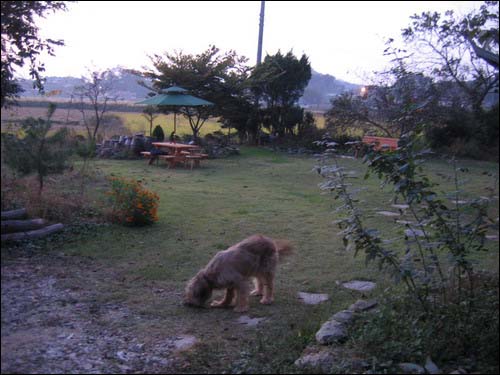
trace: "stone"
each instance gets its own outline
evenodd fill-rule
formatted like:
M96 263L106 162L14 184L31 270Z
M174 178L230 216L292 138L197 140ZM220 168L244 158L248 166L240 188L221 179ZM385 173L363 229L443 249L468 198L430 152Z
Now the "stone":
M393 217L400 216L400 214L398 213L393 212L389 211L380 211L376 212L377 214L389 217Z
M453 204L454 203L459 205L463 205L469 203L468 201L462 200L457 200L459 201L452 199L451 198Z
M348 309L354 312L361 312L366 311L374 307L379 303L375 300L359 300L352 304Z
M330 320L334 320L341 323L348 323L352 320L353 316L353 311L348 310L344 310L339 312L338 312L332 316Z
M349 289L356 290L362 292L366 292L370 291L375 288L376 284L372 282L368 281L362 281L352 280L354 281L347 282L342 284L342 286Z
M449 373L451 374L467 374L467 371L461 368L458 369L452 372Z
M339 322L335 320L329 320L324 323L318 331L315 336L317 342L323 345L327 345L336 342L344 342L347 338L347 331L344 323Z
M335 359L332 353L328 351L320 351L322 352L307 354L302 356L294 362L295 366L304 369L316 369L320 370L325 373L328 373L331 369L334 363L335 363Z
M404 225L410 225L414 223L412 221L404 220L396 220L396 223Z
M421 237L425 236L424 232L422 230L416 229L406 229L404 232L406 236L411 237Z
M180 336L175 338L172 343L175 348L176 351L182 351L187 350L193 347L198 341L195 336L186 335L182 335Z
M267 318L252 318L248 316L244 315L238 318L237 323L245 325L250 327L254 327L256 326L263 321L267 320L265 319Z
M430 356L427 356L425 365L424 366L425 370L430 374L441 374L442 372L432 360Z
M116 357L121 360L126 362L130 359L126 351L121 350L116 353Z
M414 374L423 374L425 373L425 369L421 366L413 363L399 363L398 365L401 370L405 373Z
M314 305L315 305L328 300L328 294L309 293L303 292L299 292L298 294L298 298L302 300L305 304Z
M403 204L392 204L391 206L398 209L404 210L409 208L409 205Z

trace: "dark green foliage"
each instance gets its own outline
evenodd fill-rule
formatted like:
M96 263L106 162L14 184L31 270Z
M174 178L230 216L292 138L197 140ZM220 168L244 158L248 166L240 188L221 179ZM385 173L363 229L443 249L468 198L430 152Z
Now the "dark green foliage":
M35 171L38 175L39 185L39 191L41 194L43 187L43 178L49 174L62 172L66 168L67 160L71 152L67 142L68 136L68 129L62 128L49 137L49 133L52 124L50 120L55 110L55 104L49 107L47 119L38 118L36 119L31 117L24 120L21 127L24 137L20 138L12 135L6 136L3 140L3 156L6 164L16 171L22 174L29 174Z
M174 85L184 87L191 94L214 103L214 106L185 107L179 108L175 107L161 106L160 110L165 113L175 110L181 113L187 117L195 139L197 139L199 131L209 116L215 117L228 114L227 104L234 116L234 106L246 105L241 93L242 84L246 78L249 68L244 65L247 59L239 56L233 51L222 54L216 46L211 46L205 51L196 55L181 53L167 54L163 57L156 54L152 59L155 71L137 73L152 80L152 90L159 92Z
M352 183L348 183L349 173L335 160L334 165L318 167L318 171L327 179L321 187L334 193L334 197L341 200L342 206L336 211L346 213L335 222L342 231L344 245L356 254L363 254L367 263L376 262L381 270L387 271L393 276L395 283L387 300L383 302L381 310L364 322L357 324L352 338L371 356L382 362L392 361L391 363L414 361L422 364L429 354L433 359L446 363L474 357L485 366L498 370L498 323L498 276L484 275L473 269L476 252L486 251L485 236L487 231L497 228L494 218L489 218L489 197L461 201L461 176L468 170L458 167L452 159L454 191L441 192L437 184L427 176L422 167L428 153L423 135L419 132L406 134L400 139L398 151L376 152L371 148L364 160L368 165L366 176L373 173L380 178L383 186L391 188L393 195L392 203L405 204L409 221L394 224L405 226L404 238L385 239L380 231L367 225L369 214L363 210ZM329 146L325 155L335 155L337 146L330 141L319 142ZM407 292L403 294L397 284L401 280Z
M337 221L338 225L343 231L345 244L354 248L356 253L364 251L367 261L377 260L381 268L387 266L396 278L405 282L409 290L421 302L424 309L428 308L428 297L431 290L442 290L441 297L445 302L447 298L445 284L455 276L447 273L437 254L448 254L451 268L458 270L458 275L466 274L470 279L472 272L471 253L484 249L484 238L486 231L495 222L487 216L488 199L476 199L467 204L467 216L458 206L453 208L436 191L436 185L422 171L421 165L428 150L421 150L422 137L412 133L402 137L397 151L383 153L371 151L364 157L369 166L367 174L374 173L383 180L383 185L393 186L394 201L406 204L412 214L413 226L406 224L410 231L417 229L422 234L410 239L408 234L403 248L392 248L383 242L379 232L365 227L363 215L356 208L356 201L348 190L343 169L337 165L332 167L324 167L319 171L329 179L322 187L336 192L336 198L341 198L345 203L343 210L347 211L348 217ZM450 197L459 202L460 182L458 175L462 170L455 167L455 184L456 190ZM466 301L469 295L460 295Z
M265 103L266 107L262 110L263 125L273 133L277 133L282 136L286 134L293 134L296 126L302 121L303 115L303 110L297 106L298 101L303 94L306 87L311 77L311 67L307 56L304 53L299 60L290 50L285 56L279 51L274 55L267 55L263 63L258 65L252 73L249 83L255 96Z
M1 108L6 104L6 99L16 97L21 90L19 85L14 78L14 72L16 68L23 67L29 60L30 74L35 81L35 85L39 90L43 90L43 80L41 75L45 70L44 66L39 60L39 55L43 50L53 57L54 53L54 46L63 45L63 41L50 39L44 40L39 37L38 30L34 20L36 16L44 18L49 11L66 10L65 2L61 1L1 1L1 35L2 33L1 44L2 57L1 64Z
M164 141L165 137L164 131L160 125L156 125L153 131L152 136L156 141L160 142Z
M465 109L453 107L449 110L443 124L427 127L426 136L433 150L461 157L467 157L477 159L498 161L499 119L498 104L492 108L483 112L477 117Z
M425 313L415 301L407 295L387 294L381 302L379 311L364 317L356 323L350 333L358 348L369 358L376 358L376 368L381 371L380 363L397 371L396 363L403 362L425 363L426 357L431 356L433 361L443 370L452 371L459 367L467 367L468 372L498 373L499 363L498 350L499 352L498 276L482 274L477 276L479 280L471 305L459 304L436 304L431 307L430 313Z
M86 160L95 156L96 152L96 142L91 139L89 139L81 135L77 135L70 138L70 148L74 149L76 154Z

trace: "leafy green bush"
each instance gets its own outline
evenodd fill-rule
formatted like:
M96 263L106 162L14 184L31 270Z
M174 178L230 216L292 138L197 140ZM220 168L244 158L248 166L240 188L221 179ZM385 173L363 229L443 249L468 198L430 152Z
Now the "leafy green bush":
M164 131L160 125L156 125L156 126L153 131L152 135L156 140L156 141L160 142L164 141L165 137Z
M474 269L474 257L476 253L487 250L485 238L487 231L499 227L495 219L489 217L489 205L497 188L497 178L490 197L462 200L461 173L467 173L467 169L458 167L452 159L454 191L439 192L437 184L430 180L422 167L428 153L422 132L411 132L401 137L398 151L380 152L371 148L363 160L369 165L365 178L371 173L377 175L382 181L382 186L392 187L394 202L407 212L407 220L398 220L397 225L404 226L404 236L386 240L378 229L367 226L368 213L364 212L356 193L360 190L348 183L349 173L339 164L334 143L326 141L325 161L333 155L334 164L317 166L317 171L327 179L321 186L322 190L330 191L343 203L337 211L346 213L335 221L341 230L345 247L354 250L354 254L363 253L367 262L377 262L381 270L387 271L394 277L395 283L403 281L407 294L402 298L396 283L391 297L378 315L358 332L358 337L376 357L394 358L399 361L423 360L430 353L444 361L453 360L466 356L481 357L484 362L498 369L498 355L494 354L495 360L491 360L492 353L498 353L498 276L495 283L485 283Z
M393 202L400 202L405 205L409 212L411 221L400 223L406 227L404 242L385 242L378 230L366 227L364 214L358 206L358 202L346 181L348 176L336 160L334 165L318 167L318 171L327 179L321 188L335 192L335 199L340 199L345 203L341 208L347 216L336 221L342 231L344 243L356 253L364 252L367 261L377 261L380 267L389 270L397 280L403 281L409 290L421 303L424 309L428 309L428 297L431 290L441 290L443 302L448 299L446 286L453 281L459 290L462 302L467 303L468 296L466 289L460 287L460 279L464 273L470 279L473 273L472 254L485 249L485 235L488 229L495 226L495 220L488 217L489 198L481 198L469 201L463 205L459 203L461 191L459 173L467 171L454 165L455 191L448 193L448 198L453 200L455 207L450 206L449 201L436 192L436 186L423 171L422 165L429 150L424 148L425 141L421 132L407 134L401 137L398 150L390 152L377 152L372 147L363 160L369 164L365 179L371 172L383 180L383 185L393 186ZM449 264L444 264L440 254L448 255ZM336 151L329 149L326 155L334 155ZM451 266L451 272L446 271Z
M446 154L482 160L491 160L498 161L498 151L499 129L498 125L499 117L499 106L497 105L484 112L476 119L469 110L461 108L454 108L449 111L443 124L439 126L435 125L427 128L426 135L432 149L438 152Z
M375 313L363 316L351 329L351 339L368 358L377 358L377 364L407 362L424 363L428 355L443 371L452 371L459 367L468 367L467 372L498 373L499 361L498 355L499 347L498 276L482 273L475 275L477 287L471 305L453 303L449 304L435 303L431 309L431 313L425 314L416 301L408 296L396 293L387 294L381 301L379 310Z
M158 220L157 211L159 203L159 199L158 195L145 189L140 182L132 179L122 178L116 178L114 177L109 179L111 183L111 190L108 194L112 204L112 211L111 216L112 220L122 224L139 226L151 224Z
M14 170L23 175L26 175L36 171L38 176L39 186L39 195L43 191L44 177L52 173L61 173L67 166L67 161L72 151L68 144L68 137L69 133L67 129L63 128L57 131L53 135L49 135L52 124L51 118L56 108L55 104L50 103L46 119L42 118L35 118L31 117L24 120L21 125L21 132L17 136L9 134L2 136L2 156L6 164Z

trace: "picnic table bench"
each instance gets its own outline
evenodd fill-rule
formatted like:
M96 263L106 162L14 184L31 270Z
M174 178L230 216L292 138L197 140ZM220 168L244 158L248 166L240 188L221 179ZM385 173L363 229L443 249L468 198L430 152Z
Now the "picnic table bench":
M381 150L386 151L392 151L398 149L398 143L399 139L397 138L382 137L374 136L363 136L362 140L362 144L374 145L374 150L377 151ZM356 159L361 149L361 144L356 148L355 155Z
M374 148L376 151L381 150L388 150L392 151L397 149L398 147L398 143L399 139L397 138L380 137L374 136L364 136L361 141L365 144L374 144Z

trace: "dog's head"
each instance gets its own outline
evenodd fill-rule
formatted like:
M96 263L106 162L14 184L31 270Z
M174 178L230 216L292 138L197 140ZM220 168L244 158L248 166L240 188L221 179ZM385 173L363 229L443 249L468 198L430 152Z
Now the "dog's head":
M196 276L191 279L186 288L184 300L184 305L195 307L203 307L206 301L211 297L212 293L212 288L210 284L202 272L199 272Z

